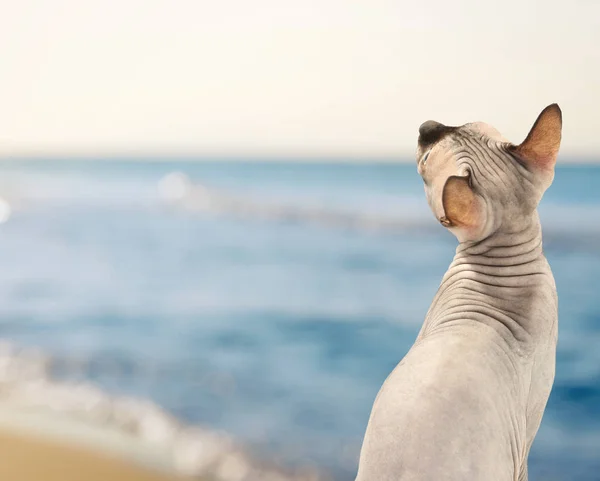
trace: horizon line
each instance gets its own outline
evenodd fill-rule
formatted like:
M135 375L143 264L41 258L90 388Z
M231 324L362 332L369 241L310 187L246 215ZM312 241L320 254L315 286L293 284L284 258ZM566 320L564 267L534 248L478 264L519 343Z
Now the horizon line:
M0 162L13 161L77 161L88 162L92 161L151 162L189 162L208 163L212 162L267 163L329 163L352 164L408 164L416 161L413 154L384 154L362 155L326 154L279 154L275 153L255 154L221 154L199 153L147 153L108 152L104 153L50 153L20 154L0 153ZM600 164L600 155L559 155L557 164L581 165Z

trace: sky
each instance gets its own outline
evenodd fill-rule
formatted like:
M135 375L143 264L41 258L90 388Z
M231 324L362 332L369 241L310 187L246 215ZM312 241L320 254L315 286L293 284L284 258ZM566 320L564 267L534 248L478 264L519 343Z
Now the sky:
M562 109L564 122L562 156L600 158L600 0L487 2L467 0L392 1L386 0L101 0L18 0L4 3L0 17L0 156L23 155L154 155L305 157L413 157L419 124L430 118L452 126L480 120L491 123L514 143L522 141L540 111L549 103L558 102Z

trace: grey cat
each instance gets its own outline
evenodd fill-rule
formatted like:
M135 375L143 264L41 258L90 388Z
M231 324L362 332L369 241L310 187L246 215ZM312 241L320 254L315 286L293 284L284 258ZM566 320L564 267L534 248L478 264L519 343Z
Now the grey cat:
M553 275L542 249L542 235L537 206L554 177L554 168L561 140L562 114L558 105L552 104L542 111L525 140L519 145L510 144L492 126L479 122L452 128L430 120L420 126L417 155L418 172L423 178L427 200L436 218L458 238L459 246L435 296L415 343L385 381L374 402L360 454L357 481L527 481L527 460L530 448L540 425L554 379L557 336L557 294Z

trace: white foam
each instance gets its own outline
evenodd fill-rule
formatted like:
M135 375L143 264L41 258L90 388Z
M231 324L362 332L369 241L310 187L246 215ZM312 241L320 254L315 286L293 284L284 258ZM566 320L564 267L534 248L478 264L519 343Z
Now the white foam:
M10 218L12 211L11 206L8 201L2 198L0 198L0 224L5 223Z
M180 172L172 172L162 178L159 182L158 187L159 195L165 200L171 202L175 202L184 198L189 192L191 185L190 179L184 174Z

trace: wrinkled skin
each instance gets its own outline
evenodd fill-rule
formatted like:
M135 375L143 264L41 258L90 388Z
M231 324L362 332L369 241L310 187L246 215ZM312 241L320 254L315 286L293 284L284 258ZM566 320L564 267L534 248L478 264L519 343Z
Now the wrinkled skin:
M540 424L554 378L557 335L557 293L551 270L543 254L541 231L537 206L545 190L551 184L561 136L562 114L554 103L541 113L525 141L518 146L510 143L493 128L483 123L474 123L452 128L429 120L421 126L417 154L418 171L423 178L427 200L436 219L460 240L455 256L442 281L414 345L385 381L375 400L361 450L357 481L527 481L527 456Z

